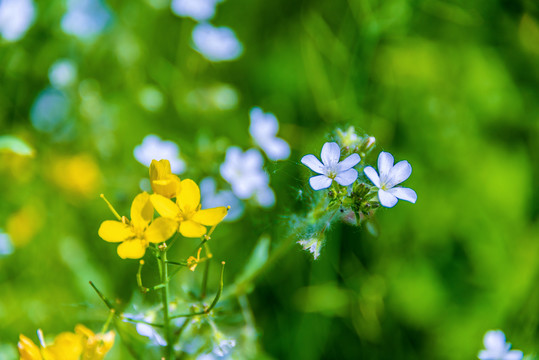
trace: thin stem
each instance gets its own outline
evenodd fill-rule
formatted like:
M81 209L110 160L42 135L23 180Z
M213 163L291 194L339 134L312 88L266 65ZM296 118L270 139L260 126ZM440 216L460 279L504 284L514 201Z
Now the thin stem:
M205 265L203 277L202 281L201 300L202 300L206 297L207 285L209 274L210 262L212 261L208 260Z
M161 328L165 326L163 324L153 323L152 323L141 320L128 317L127 317L123 315L119 315L120 319L125 320L129 322L136 323L140 323L155 327L158 327Z
M143 286L142 283L142 279L141 275L143 266L144 264L144 260L140 260L139 265L139 266L136 277L137 281L137 284L139 288L142 293L146 293L150 290L148 288Z
M221 296L223 290L224 284L224 273L225 263L224 260L221 264L221 268L220 279L219 287L215 297L213 301L207 309L206 307L203 311L187 314L182 314L171 316L170 319L173 319L183 317L189 317L201 315L206 315L210 313L212 309L216 306Z
M107 204L109 208L118 220L118 221L122 221L122 218L114 208L110 202L108 201L104 195L105 194L100 194L100 196Z
M163 315L164 317L164 331L167 344L165 350L165 359L173 359L172 348L171 334L170 329L169 306L169 281L168 277L167 254L167 250L168 249L164 248L159 259L160 266L159 267L161 278L162 283L164 286L162 290Z
M115 310L110 310L109 315L105 323L102 328L101 333L104 334L105 334L108 329L109 326L115 314Z
M89 281L89 283L99 296L101 299L109 309L109 310L114 311L115 311L115 309L113 305L110 302L97 288L93 283L92 281Z

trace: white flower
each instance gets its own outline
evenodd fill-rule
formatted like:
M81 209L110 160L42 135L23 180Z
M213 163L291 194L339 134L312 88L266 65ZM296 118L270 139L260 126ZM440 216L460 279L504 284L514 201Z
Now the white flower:
M318 236L313 236L313 237L298 241L297 243L303 247L303 249L308 251L312 253L315 260L317 260L320 255L320 252L323 245L323 238L317 237Z
M14 251L14 247L12 243L11 238L9 234L5 233L0 229L0 257L12 254Z
M232 60L237 59L242 54L243 48L241 44L236 37L232 29L225 27L215 27L207 23L198 24L193 30L192 37L195 49L199 52L207 59L214 62Z
M519 350L510 350L511 346L511 343L506 343L506 339L504 333L500 330L491 330L486 333L483 340L486 350L479 351L478 358L482 360L521 360L523 357L523 352Z
M408 188L398 187L394 187L407 179L408 179L412 172L412 168L408 161L401 161L394 165L394 158L389 152L380 152L378 159L378 167L380 174L380 176L373 167L369 166L364 169L364 172L374 185L379 188L378 193L380 204L385 207L392 208L398 201L398 199L405 200L415 204L417 199L417 195L414 190Z
M76 36L82 39L90 38L102 32L112 19L111 12L102 0L68 0L68 10L61 20L61 27L65 33Z
M328 188L334 180L342 186L347 186L353 183L358 178L358 172L352 168L360 162L360 156L355 153L349 156L339 163L340 155L340 148L338 144L334 142L328 142L323 145L321 153L322 163L313 154L305 155L300 161L312 170L320 174L309 179L309 183L314 190L318 190Z
M172 0L171 6L172 12L178 16L183 17L190 17L197 21L206 21L211 19L215 14L215 9L217 4L223 0Z
M280 138L276 137L279 127L278 121L274 114L270 113L264 113L260 107L253 107L250 112L250 119L251 121L249 131L255 142L266 154L270 160L282 160L287 159L290 155L290 148L287 142Z
M23 37L26 32L33 22L35 15L35 7L32 0L2 0L0 3L0 33L5 40L12 41L16 41Z
M232 190L237 197L241 199L247 199L253 196L262 207L270 207L274 205L275 201L275 197L273 191L269 186L269 176L263 169L263 158L260 152L255 149L250 149L244 152L238 147L232 146L227 149L225 161L220 168L221 176L232 185Z
M184 172L186 166L184 161L180 157L180 151L178 145L171 141L163 141L156 135L147 135L143 140L141 145L136 146L133 153L136 160L148 167L149 167L153 159L159 160L164 159L169 160L171 167L171 172L175 174L180 174Z
M70 86L75 80L77 76L77 71L76 64L72 61L68 59L60 59L55 62L49 69L49 79L52 85L57 88L62 88Z
M206 177L200 182L201 202L203 208L213 208L226 204L231 207L223 221L233 221L238 219L243 215L244 207L242 201L235 196L233 192L224 190L216 192L216 181L211 177Z

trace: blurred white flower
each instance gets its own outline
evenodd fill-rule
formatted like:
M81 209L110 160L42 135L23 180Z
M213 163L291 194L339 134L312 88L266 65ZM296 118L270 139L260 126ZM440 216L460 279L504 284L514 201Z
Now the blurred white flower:
M141 323L137 323L136 326L136 331L141 335L149 338L152 342L153 343L160 346L166 346L167 344L166 340L151 326L146 324ZM144 320L147 321L149 320Z
M519 350L511 350L511 343L506 343L506 339L504 333L500 330L491 330L486 333L483 340L484 344L486 350L479 351L478 358L482 360L521 360L523 357L523 352Z
M360 156L355 153L351 155L339 162L341 154L339 145L334 142L328 142L323 145L321 153L322 163L313 154L305 155L300 161L312 170L320 174L309 179L309 183L314 190L319 190L327 188L331 185L333 180L343 186L347 186L353 183L358 178L358 172L352 168L360 162Z
M6 256L12 254L14 251L14 247L11 241L9 234L5 233L0 230L0 256Z
M408 161L401 161L394 165L394 158L389 152L380 152L378 159L378 168L380 176L373 167L369 166L364 169L364 172L374 185L379 188L378 193L379 201L382 206L390 208L396 205L399 199L415 203L417 199L417 195L414 190L408 188L398 187L394 187L408 179L412 172L412 168Z
M203 208L212 208L222 206L231 206L226 216L222 221L233 221L238 219L243 215L244 207L243 202L235 196L233 192L224 190L217 192L216 189L216 183L214 179L210 177L206 177L200 182L201 202Z
M251 121L249 131L255 142L266 154L270 160L282 160L287 159L290 155L290 148L287 142L280 138L276 137L279 127L278 121L274 114L270 113L264 113L260 107L253 107L250 112L250 119Z
M73 84L77 76L77 71L76 64L72 61L68 59L60 59L55 62L49 69L49 79L52 85L57 88L63 88Z
M70 105L70 101L64 93L54 88L47 88L38 95L33 104L30 111L30 118L33 126L39 131L53 133L60 131L64 125L69 121L68 117Z
M317 260L320 255L320 252L323 245L323 238L315 236L313 236L313 237L298 241L297 243L303 247L303 249L308 251L312 253L315 260Z
M213 353L219 357L223 357L231 353L232 349L236 346L236 340L232 339L225 339L220 341L218 345L213 349Z
M247 199L253 196L260 205L264 207L270 207L274 205L275 201L275 197L273 191L269 186L269 176L263 169L263 158L260 152L255 149L250 149L244 152L238 147L232 146L227 149L225 161L220 168L221 175L225 180L231 184L233 193L241 199Z
M172 12L178 16L183 17L190 17L195 20L200 22L210 20L215 14L217 4L223 0L172 0L171 6Z
M208 23L200 23L193 29L192 38L194 45L194 49L203 55L207 59L214 62L222 61L235 60L242 54L243 49L242 45L238 40L233 30L227 27L215 27Z
M110 22L112 18L111 12L102 0L68 0L68 9L61 21L61 27L65 33L76 36L82 39L90 38L102 32Z
M180 174L184 172L186 167L185 162L181 159L178 145L171 141L163 141L159 136L151 134L146 136L143 140L142 144L136 146L133 151L135 159L145 166L149 167L153 159L158 160L165 159L169 161L171 166L171 172L175 174Z
M12 41L16 41L23 37L26 32L33 22L35 17L35 7L32 0L2 0L0 3L0 33L5 40Z

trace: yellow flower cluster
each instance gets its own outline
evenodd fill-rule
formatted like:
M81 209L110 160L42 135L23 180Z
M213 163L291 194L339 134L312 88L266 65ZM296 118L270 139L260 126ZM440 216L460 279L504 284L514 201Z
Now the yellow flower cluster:
M154 193L150 195L144 192L136 196L131 207L131 221L124 216L120 221L107 220L103 222L100 227L98 233L101 238L109 242L121 242L117 249L118 255L122 258L138 259L144 256L146 250L150 243L161 243L169 239L178 231L185 237L194 238L204 236L207 232L206 226L216 226L226 215L228 210L226 206L201 210L200 199L200 190L196 183L189 179L181 180L171 172L169 160L153 160L150 166L150 181ZM153 219L155 209L162 217Z
M21 334L18 344L18 347L21 360L102 360L114 344L115 333L112 330L104 334L95 334L83 325L80 324L75 327L75 333L65 332L58 335L51 346L46 346L43 342L42 347L38 347L34 342L27 337Z

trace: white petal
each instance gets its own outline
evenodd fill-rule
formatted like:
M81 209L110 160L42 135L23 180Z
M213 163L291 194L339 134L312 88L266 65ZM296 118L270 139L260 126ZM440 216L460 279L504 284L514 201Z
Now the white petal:
M492 357L489 351L485 350L481 350L478 355L478 358L481 360L491 360L492 358Z
M369 178L376 187L380 188L380 179L377 172L376 171L373 167L369 166L367 167L365 167L364 170L365 175Z
M506 339L504 333L500 330L491 330L486 333L483 340L485 348L489 350L499 352L503 352L505 349L506 343L505 345Z
M509 351L504 357L503 360L521 360L523 357L523 352L519 350L511 350L513 351Z
M379 200L381 205L388 208L394 207L398 201L398 200L395 196L388 192L381 189L379 189L378 194Z
M390 171L386 183L387 187L392 187L399 184L408 179L412 172L412 168L408 161L399 161Z
M248 169L258 169L263 167L264 160L262 154L256 149L250 149L246 151L245 150L242 161L243 162L243 166Z
M378 169L380 177L381 183L385 183L390 171L393 166L394 162L394 158L393 157L390 153L386 152L382 152L379 154L378 161Z
M393 195L399 199L411 202L411 203L415 203L417 199L417 195L415 191L409 188L396 187L388 190L386 191Z
M348 169L347 171L341 172L335 177L335 181L337 181L340 185L345 186L347 186L351 184L356 180L358 176L358 172L354 169Z
M259 144L266 154L270 160L276 161L277 160L282 160L287 159L290 155L290 148L287 142L280 138L272 138L265 140Z
M332 180L324 175L320 175L312 177L308 180L311 186L314 190L319 190L327 188L331 185L332 181Z
M275 203L275 195L272 189L268 186L262 188L260 188L255 192L255 196L256 200L262 207L267 208L272 207Z
M338 163L337 168L337 172L341 172L347 170L351 168L359 163L361 159L359 155L355 153L349 156L342 161Z
M321 153L321 157L323 164L327 166L330 165L337 164L340 158L340 148L338 144L334 142L326 142L323 146Z
M305 155L301 160L301 162L312 170L322 175L324 166L323 165L314 155L310 154L309 155Z

